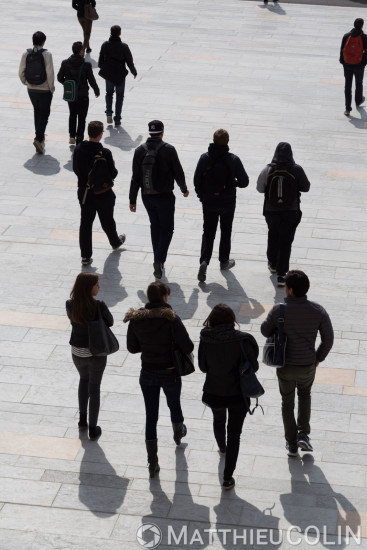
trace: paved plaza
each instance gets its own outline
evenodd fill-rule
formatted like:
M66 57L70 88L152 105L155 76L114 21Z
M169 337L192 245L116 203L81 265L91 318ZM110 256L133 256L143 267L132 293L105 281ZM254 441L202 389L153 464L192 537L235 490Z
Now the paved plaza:
M121 128L105 127L103 143L112 150L119 173L116 183L118 229L128 234L123 250L112 252L97 220L94 226L94 261L90 269L100 273L101 295L113 313L121 351L109 357L102 385L100 424L104 432L97 443L78 436L77 373L71 361L69 341L70 327L63 308L81 264L78 241L79 211L67 130L68 107L62 99L62 86L56 82L44 156L35 154L33 144L33 113L27 93L17 77L20 57L35 30L44 30L57 72L63 59L71 54L71 43L81 38L81 30L70 0L39 0L36 4L17 0L2 5L0 25L1 79L0 284L0 550L126 550L142 548L135 535L142 523L156 523L164 536L159 550L178 547L227 549L268 547L289 550L299 538L298 548L367 548L367 190L367 107L354 108L349 119L344 116L343 72L338 60L341 37L365 9L281 3L277 6L241 0L101 0L96 4L101 18L93 24L90 59L96 68L99 50L112 24L120 24L134 57L138 78L128 76ZM262 212L262 196L256 192L256 179L280 140L291 142L296 162L303 166L311 182L311 191L302 197L303 216L293 247L291 267L305 270L312 280L309 297L327 308L335 329L335 344L326 361L319 366L313 394L312 439L315 453L289 460L286 455L275 370L260 364L259 376L267 392L261 400L264 409L245 421L234 491L223 493L219 483L223 466L212 433L211 412L200 402L204 377L200 370L183 381L183 410L189 434L178 449L173 442L168 408L162 400L158 432L160 476L149 481L144 440L144 405L138 382L140 358L126 352L124 312L145 302L145 288L153 279L148 217L139 196L136 214L129 212L128 197L133 150L147 138L147 123L157 117L165 122L165 139L177 147L191 194L186 199L176 190L176 226L163 280L171 287L170 303L183 320L197 348L202 323L215 303L224 301L234 309L243 330L250 331L262 346L260 325L272 305L285 296L265 267L266 228ZM197 284L202 222L201 206L193 190L192 177L198 158L206 150L215 129L222 127L229 131L231 151L240 156L251 179L248 189L239 190L231 253L237 264L232 271L220 272L216 253L208 269L206 284ZM88 120L104 120L104 82L94 70L102 93L99 99L91 98ZM299 526L301 533L288 534L289 526ZM155 540L152 530L144 540Z

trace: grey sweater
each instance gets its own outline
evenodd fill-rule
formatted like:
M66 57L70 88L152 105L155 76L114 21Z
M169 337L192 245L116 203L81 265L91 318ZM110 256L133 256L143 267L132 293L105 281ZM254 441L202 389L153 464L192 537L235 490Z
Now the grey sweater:
M321 305L310 301L305 296L301 298L295 297L286 297L285 301L284 329L287 336L287 341L285 361L285 365L300 366L308 366L312 364L316 361L320 362L324 360L332 347L334 338L333 328L329 316L326 311ZM266 320L261 324L261 332L266 337L270 336L277 330L280 305L276 304L269 313ZM320 332L321 342L317 349L315 349L315 342L318 334Z

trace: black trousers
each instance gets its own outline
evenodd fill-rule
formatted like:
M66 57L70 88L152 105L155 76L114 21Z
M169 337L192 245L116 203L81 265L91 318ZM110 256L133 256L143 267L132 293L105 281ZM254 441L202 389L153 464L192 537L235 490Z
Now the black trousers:
M87 96L86 98L78 99L77 101L68 103L69 109L69 133L70 137L75 138L76 136L76 142L79 143L84 140L84 135L86 120L87 115L89 106L89 99Z
M315 378L316 366L315 364L308 366L286 366L277 370L277 374L280 392L282 397L282 415L285 434L285 438L291 447L297 447L297 435L309 435L310 431L311 401L311 389ZM297 422L294 415L295 401L295 392L296 388L298 397L298 411Z
M39 92L32 90L28 89L28 93L33 106L34 112L35 140L43 142L45 137L45 131L50 113L51 104L52 100L52 92Z
M209 265L212 254L217 229L218 221L220 221L221 234L219 248L219 260L222 264L228 262L231 248L231 239L232 227L236 204L235 200L233 202L221 205L209 205L203 204L203 230L201 250L200 263L204 261Z
M224 407L218 408L212 407L213 417L213 430L219 448L224 448L226 444L227 446L223 478L226 482L230 480L235 470L240 446L240 438L245 417L247 413L247 405L244 401L243 403L226 408ZM228 411L228 421L227 428L226 430L227 415L227 409ZM226 441L226 432L227 430L227 444Z
M105 232L112 247L118 246L121 242L116 230L116 224L113 215L116 196L111 189L105 193L99 195L95 195L90 191L88 191L86 201L84 205L82 203L84 190L79 189L78 194L81 210L81 218L79 234L79 240L82 258L88 258L92 257L92 226L97 213L103 230Z
M355 100L356 104L362 103L363 93L363 79L365 66L361 65L351 66L352 65L344 66L345 86L345 104L346 110L352 110L352 91L353 75L355 78Z
M286 211L282 212L266 212L265 217L268 229L267 259L270 264L277 269L278 275L283 276L289 271L289 263L292 245L297 227L301 220L302 216L302 211Z
M81 416L87 416L88 402L89 404L89 423L90 427L95 427L97 424L100 405L100 387L102 378L107 362L107 357L99 357L95 356L89 357L80 357L72 354L72 358L80 376L78 391L79 411Z
M169 246L173 236L174 228L175 197L173 192L152 195L142 194L142 200L148 214L150 221L151 239L154 255L154 261L164 264L166 260Z

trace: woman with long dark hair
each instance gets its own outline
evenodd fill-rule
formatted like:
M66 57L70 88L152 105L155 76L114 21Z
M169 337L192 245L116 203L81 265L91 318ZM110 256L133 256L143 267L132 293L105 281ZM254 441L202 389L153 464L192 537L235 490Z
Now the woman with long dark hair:
M212 409L214 435L218 445L220 453L225 454L225 464L222 487L226 489L234 488L235 482L233 476L238 456L243 423L250 405L250 400L242 396L240 384L239 366L244 353L256 372L258 368L257 360L259 349L255 339L248 333L235 329L236 317L234 312L228 305L220 303L215 306L205 321L200 335L199 354L199 367L206 375L203 391L202 401Z
M94 273L82 272L77 277L70 295L71 299L66 301L66 311L72 326L70 342L73 361L80 375L78 391L79 411L79 429L84 430L88 428L87 414L89 405L89 439L94 440L101 436L102 430L97 424L100 404L100 385L107 361L107 356L93 356L89 350L88 321L98 320L98 312L97 303L99 303L101 314L107 326L113 326L113 317L105 303L95 299L100 288L98 275Z
M159 411L160 388L165 394L170 413L173 430L173 437L176 445L180 445L182 439L187 433L180 402L181 388L181 378L177 373L173 364L173 347L177 346L183 353L188 354L192 352L194 346L181 320L167 302L170 291L169 287L160 281L149 284L147 291L148 302L145 307L137 310L130 309L123 320L129 323L127 334L127 348L130 353L141 353L141 363L140 384L144 398L146 413L146 423L145 436L150 478L154 476L160 469L158 462L157 427Z

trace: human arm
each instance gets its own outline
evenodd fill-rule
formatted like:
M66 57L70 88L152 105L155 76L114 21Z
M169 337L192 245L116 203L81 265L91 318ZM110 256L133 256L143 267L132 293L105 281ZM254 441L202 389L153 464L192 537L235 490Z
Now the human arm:
M134 321L130 321L128 326L127 335L126 345L129 352L133 354L141 352L141 346L139 341L134 330Z
M136 201L140 185L141 170L141 166L138 160L139 155L137 150L135 150L132 165L132 175L129 194L130 210L135 213L136 209Z
M111 151L107 149L104 149L104 155L106 159L109 172L111 176L112 180L114 180L118 174L118 170L116 168L115 163L113 159Z
M174 342L177 346L183 353L188 354L192 352L194 348L194 345L190 338L188 333L180 318L176 314L176 316L173 322L172 333L173 338Z
M134 64L132 55L128 45L127 44L123 44L124 49L123 52L125 61L131 73L133 74L134 78L137 76L137 71Z
M54 84L54 72L52 56L50 52L43 52L45 63L46 74L47 78L47 82L51 93L54 93L55 89Z
M208 154L206 153L202 155L201 156L196 167L193 180L194 184L195 191L200 201L202 201L202 178L204 170L208 160Z
M64 61L63 63L62 61L61 66L57 75L57 80L62 84L63 84L66 78L64 70Z
M316 352L316 359L317 363L322 362L326 357L331 349L333 345L334 339L334 334L332 324L329 316L325 310L319 328L321 342Z
M240 188L244 188L248 186L249 182L249 178L241 161L239 157L235 156L234 161L234 170L236 181L236 187Z
M98 62L98 67L101 68L103 67L105 59L104 52L104 44L102 44L100 51Z
M73 9L78 10L78 0L72 0L72 5Z
M261 172L258 178L257 183L257 191L260 193L265 193L267 185L268 176L270 167L266 166Z
M107 326L109 327L113 326L114 322L114 318L106 304L103 301L99 301L100 306L101 314Z
M308 192L310 188L310 183L302 167L298 165L296 165L296 171L298 190L301 192Z
M198 365L201 371L205 373L207 372L207 365L205 359L205 344L204 344L201 339L199 343L198 356Z
M270 312L269 313L266 319L261 325L260 329L263 336L268 337L272 335L277 329L276 319L277 319L276 311L279 306L274 306Z
M185 179L185 175L176 150L172 145L171 147L171 165L173 170L174 178L180 188L182 193L187 196L188 191Z
M87 62L86 63L86 72L87 80L94 92L96 97L100 96L100 91L97 83L94 76L91 63Z
M23 85L26 85L25 71L26 63L26 59L28 52L24 52L21 58L18 75Z
M340 53L339 62L342 64L344 64L343 51L345 45L348 37L350 36L350 33L348 33L344 35L341 43Z

